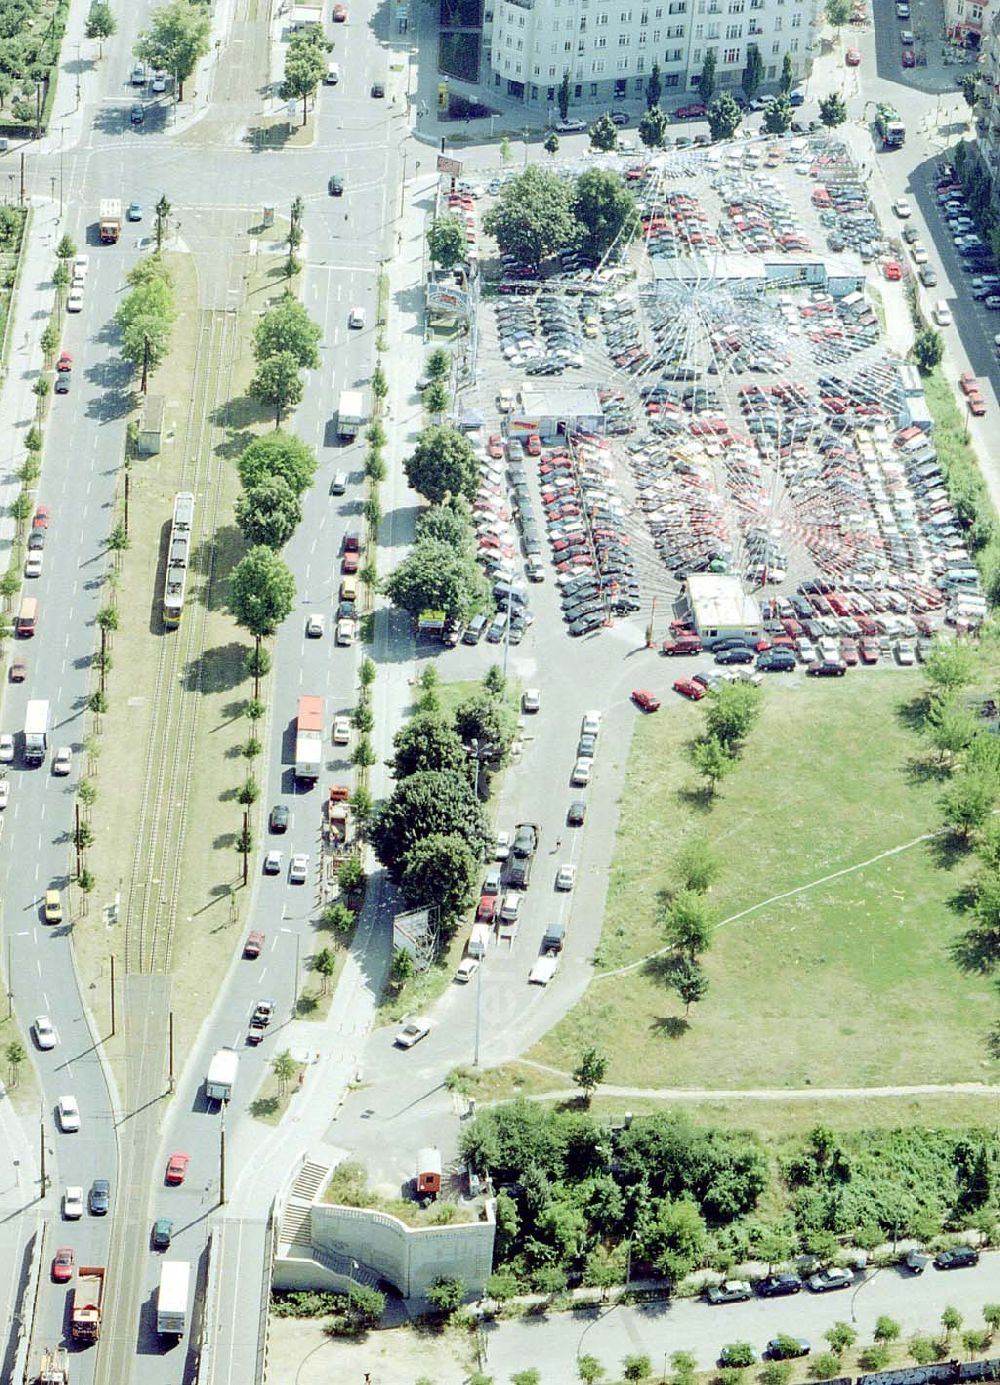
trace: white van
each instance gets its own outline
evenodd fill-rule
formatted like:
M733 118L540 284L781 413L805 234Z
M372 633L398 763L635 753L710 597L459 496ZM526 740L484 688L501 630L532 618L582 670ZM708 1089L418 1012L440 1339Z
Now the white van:
M327 66L327 71L324 79L324 83L333 85L338 83L340 79L340 73L339 64L334 61L330 61Z

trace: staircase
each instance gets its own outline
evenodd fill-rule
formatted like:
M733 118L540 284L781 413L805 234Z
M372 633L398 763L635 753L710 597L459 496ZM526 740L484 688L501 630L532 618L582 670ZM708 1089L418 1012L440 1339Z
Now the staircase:
M292 1247L312 1253L310 1210L321 1189L325 1184L334 1165L314 1156L307 1158L298 1172L293 1182L283 1209L279 1231L279 1254L285 1254Z

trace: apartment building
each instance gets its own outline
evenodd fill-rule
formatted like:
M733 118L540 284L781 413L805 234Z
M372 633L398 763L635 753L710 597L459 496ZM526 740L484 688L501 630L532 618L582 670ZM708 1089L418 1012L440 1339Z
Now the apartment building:
M978 51L982 44L987 24L987 0L977 3L972 0L944 0L945 34L954 42L959 43L973 51Z
M808 74L818 0L634 0L495 0L489 51L489 82L498 93L525 101L525 105L555 108L558 88L566 71L570 78L571 104L594 105L641 98L655 62L659 65L662 87L661 103L668 109L672 98L696 93L707 52L714 50L717 68L717 92L739 89L749 49L757 46L764 63L764 90L779 80L785 53L791 54L796 81Z

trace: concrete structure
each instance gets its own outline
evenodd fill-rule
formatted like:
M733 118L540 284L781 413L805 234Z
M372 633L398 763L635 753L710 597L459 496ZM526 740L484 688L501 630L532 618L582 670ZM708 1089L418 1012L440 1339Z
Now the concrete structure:
M723 252L715 255L686 255L671 259L654 259L652 265L654 284L661 292L674 283L747 285L754 288L810 286L828 292L837 297L862 290L865 280L865 269L858 256L851 254L821 258L809 255L783 255L775 259L736 252Z
M707 53L713 51L717 65L717 91L740 89L749 49L755 46L763 59L764 87L773 87L780 77L785 53L790 55L796 81L809 74L811 28L816 12L815 0L643 0L615 4L613 0L495 0L489 54L490 82L496 91L555 112L559 85L568 71L570 82L570 113L575 102L639 100L655 63L660 67L663 106L668 107L672 98L696 92Z
M136 445L137 452L142 456L158 455L161 447L165 406L165 397L158 395L148 395L144 401L139 421Z
M566 385L554 383L538 384L525 382L520 386L518 407L510 414L508 425L511 436L526 436L536 432L544 438L554 438L574 432L604 433L605 422L597 387Z
M949 38L974 52L980 49L987 31L987 3L979 3L975 0L944 0L945 33Z
M977 93L976 126L979 137L975 145L993 185L994 199L997 194L997 182L1000 177L1000 12L995 11L989 17L984 46L984 53L979 70L980 80Z
M706 643L731 636L743 635L756 639L762 635L762 620L759 603L745 593L741 579L737 576L700 573L691 575L687 578L682 600L699 635Z

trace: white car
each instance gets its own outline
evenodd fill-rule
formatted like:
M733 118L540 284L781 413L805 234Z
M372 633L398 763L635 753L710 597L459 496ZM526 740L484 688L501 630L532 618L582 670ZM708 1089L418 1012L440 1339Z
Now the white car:
M323 636L325 628L325 618L323 614L317 613L311 613L307 619L305 633L307 638L319 638Z
M525 713L537 713L540 709L540 690L536 688L529 688L524 690L522 697L522 708Z
M350 743L351 725L350 718L346 715L339 715L335 717L333 725L333 743L339 745L346 745Z
M350 329L363 329L366 324L366 311L364 307L356 306L350 310L348 325Z
M798 656L802 663L807 664L815 662L816 658L816 651L814 646L807 638L799 638L796 643Z
M554 976L558 969L559 961L559 953L546 953L538 958L530 969L528 977L528 983L543 986L547 986Z
M579 758L576 762L571 777L571 784L574 786L586 786L590 780L593 760L586 758Z
M24 568L24 574L26 578L36 578L40 576L43 564L43 550L36 549L29 551L26 557Z
M896 652L896 659L901 666L909 666L914 665L916 657L914 645L909 641L901 640L897 643Z
M82 284L86 279L89 269L89 256L85 254L80 254L75 257L72 264L72 278L73 282Z
M591 735L596 736L599 734L601 721L601 712L592 709L584 714L581 725L581 735Z
M277 850L269 850L265 856L263 866L263 872L267 875L276 875L280 873L282 866L283 851Z
M952 316L951 311L946 301L942 299L937 301L934 306L933 312L935 320L939 326L947 326L952 324Z
M49 1017L45 1015L40 1015L35 1018L33 1025L36 1043L39 1049L45 1051L53 1049L57 1044L58 1040L55 1029Z
M81 1120L79 1107L76 1097L69 1095L61 1096L57 1105L57 1113L59 1125L63 1132L76 1132L80 1130Z
M165 92L167 88L167 73L161 69L154 72L151 87L152 92L157 93Z
M559 866L555 880L555 889L561 891L567 891L572 889L575 881L576 867L573 863L565 863Z
M892 209L896 216L901 219L908 219L912 214L912 206L906 198L898 198L892 205Z
M74 283L70 290L67 301L67 311L75 313L82 311L84 297L83 288L81 284Z
M70 774L72 766L72 750L70 746L63 745L57 748L52 765L52 774L58 776L66 776Z
M307 878L309 865L309 856L305 853L296 853L291 858L289 869L289 883L304 884Z
M505 922L518 922L519 914L522 896L514 891L508 891L503 897L500 912L500 918Z
M81 1186L70 1185L65 1188L63 1198L63 1217L67 1220L75 1220L82 1218L84 1202L83 1190Z
M467 956L462 959L456 971L455 980L460 983L467 983L475 974L479 968L480 964L479 959Z
M925 247L919 241L913 243L911 247L911 255L915 264L920 265L925 265L928 261L928 253Z
M407 1049L411 1048L430 1033L431 1024L426 1018L409 1016L405 1018L394 1040L396 1046Z
M146 70L144 64L140 62L135 64L132 70L130 80L131 84L138 86L145 85L146 79Z
M337 621L335 636L335 643L339 646L349 646L353 644L355 633L355 622L346 616Z
M561 134L576 133L582 132L586 130L586 121L574 118L572 119L560 120L556 125L556 131Z
M13 763L15 754L14 736L10 733L0 733L0 763Z
M10 794L10 783L5 777L0 780L0 810L5 809L8 805Z
M498 861L504 861L508 859L510 853L512 841L512 833L506 830L502 830L497 832L497 840L494 853L494 859Z

